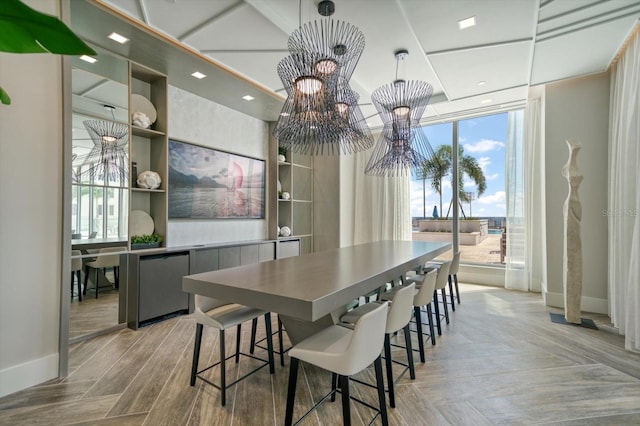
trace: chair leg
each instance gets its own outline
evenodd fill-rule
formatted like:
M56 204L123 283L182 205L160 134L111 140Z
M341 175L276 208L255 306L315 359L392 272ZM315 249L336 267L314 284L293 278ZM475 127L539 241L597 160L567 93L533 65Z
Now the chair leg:
M430 303L426 305L427 314L429 319L430 336L431 336L432 345L436 344L435 332L433 322L433 313L431 307L431 303Z
M450 323L449 319L448 308L446 298L446 292L445 288L442 288L441 291L443 302L443 307L446 323L447 324L449 324Z
M389 396L390 407L395 408L395 399L393 378L392 365L391 350L390 339L389 334L385 334L384 346L385 360L386 371Z
M73 299L73 291L75 274L72 270L71 275L71 287L70 285L71 293L71 299Z
M350 404L349 381L349 377L345 376L339 375L339 379L341 388L342 405L343 417L343 426L351 426Z
M225 337L225 331L221 329L219 333L219 337L220 365L220 375L221 405L225 407L226 401L226 368Z
M98 268L94 268L95 272L95 284L94 282L95 288L95 299L99 298L98 297L98 293L99 285L98 286L99 273Z
M452 306L452 311L456 312L455 311L455 298L453 290L453 284L452 275L448 275L449 294L451 306Z
M241 324L237 324L236 342L235 361L237 365L239 363L240 355L241 334Z
M420 358L420 362L425 363L425 353L424 348L423 335L421 317L421 311L419 305L414 308L414 315L416 322L416 326L418 337L418 341Z
M454 281L455 285L456 296L458 304L460 304L460 298L458 282L457 273L452 277L454 277Z
M83 294L86 295L88 283L89 270L89 266L85 266L85 272L84 283L84 287Z
M271 313L267 312L264 316L265 321L266 335L267 343L267 347L270 375L275 373L274 361L273 344L273 340L271 322Z
M190 385L194 386L195 384L200 352L202 336L203 328L202 324L196 323L196 330L194 346L194 350L192 362L192 368L191 372Z
M438 334L439 335L443 334L442 333L441 324L441 320L440 316L439 307L438 294L437 290L434 290L433 301L433 303L435 311L434 315L436 319L436 323Z
M77 281L78 293L78 300L81 301L82 301L82 288L81 275L81 271L79 270L77 271L76 272Z
M405 342L408 363L410 374L410 378L415 381L415 370L413 356L413 352L411 338L410 327L408 322L404 328ZM420 336L420 341L422 340L422 336Z
M384 383L383 378L381 357L379 355L374 362L375 373L376 377L377 390L379 403L381 417L383 426L388 426L388 420L384 390Z
M256 335L258 320L257 318L253 318L252 321L251 337L250 346L250 354L254 354L255 348L256 339Z
M283 333L283 325L279 317L278 318L278 332L279 346L280 362L281 366L285 367L284 358L284 354Z
M296 388L297 380L298 367L299 361L297 358L291 357L288 385L285 418L285 426L292 426L294 404Z
M114 269L114 284L116 289L119 289L119 266L115 266Z
M338 377L337 373L333 373L332 371L332 380L331 378L332 384L332 388L331 386L332 393L331 398L331 402L335 402L336 397L336 393L338 384Z

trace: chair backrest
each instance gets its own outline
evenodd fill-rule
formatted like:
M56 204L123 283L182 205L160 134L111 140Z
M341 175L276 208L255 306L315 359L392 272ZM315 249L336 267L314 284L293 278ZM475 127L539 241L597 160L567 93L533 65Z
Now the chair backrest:
M340 366L341 371L337 373L344 375L351 375L363 370L371 364L380 354L384 345L385 328L389 307L388 303L384 302L379 304L376 308L360 317L354 327L349 345L345 351L340 355L341 359Z
M79 250L72 250L71 255L72 256L71 263L71 272L82 270L83 265L82 262L82 257L81 259L82 252Z
M456 275L458 272L460 260L460 253L459 251L455 253L451 262L451 266L450 268L449 275Z
M415 293L415 283L408 284L410 285L403 286L397 291L395 293L391 301L386 324L386 333L393 333L405 327L411 319L413 305L413 301Z
M96 238L97 234L97 231L92 232L90 233L88 238L91 239Z
M430 303L433 298L433 293L435 289L436 279L438 272L435 268L423 276L422 282L418 291L415 295L413 301L413 305L418 307L426 305Z
M448 282L448 278L451 264L451 261L447 261L442 263L438 270L436 280L435 289L439 290L444 288Z
M103 268L119 266L120 252L124 252L124 247L108 247L99 250L97 259L92 263L93 268ZM118 253L110 255L107 253Z

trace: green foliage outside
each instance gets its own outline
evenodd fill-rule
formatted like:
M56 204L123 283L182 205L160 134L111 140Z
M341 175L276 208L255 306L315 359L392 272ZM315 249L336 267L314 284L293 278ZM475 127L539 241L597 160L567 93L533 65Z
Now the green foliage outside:
M452 164L453 164L452 149L452 145L440 145L435 152L435 156L423 163L423 167L418 174L421 179L430 179L432 189L440 195L440 215L444 216L443 212L442 191L442 183L445 177L449 176L453 177ZM463 147L459 147L459 151L458 158L460 175L458 181L459 200L463 202L468 202L470 201L464 189L463 175L467 175L476 185L478 198L482 195L486 189L486 179L482 170L475 157L469 155L465 155Z

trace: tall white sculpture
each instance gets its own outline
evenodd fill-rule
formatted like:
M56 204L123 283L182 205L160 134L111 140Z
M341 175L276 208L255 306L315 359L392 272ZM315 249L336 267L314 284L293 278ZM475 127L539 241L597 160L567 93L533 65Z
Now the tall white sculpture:
M569 193L564 205L564 226L563 277L565 313L566 322L581 324L581 300L583 273L581 236L581 225L582 207L578 191L583 178L578 166L577 156L581 146L577 141L567 140L569 151L569 158L562 170L562 174L568 179Z

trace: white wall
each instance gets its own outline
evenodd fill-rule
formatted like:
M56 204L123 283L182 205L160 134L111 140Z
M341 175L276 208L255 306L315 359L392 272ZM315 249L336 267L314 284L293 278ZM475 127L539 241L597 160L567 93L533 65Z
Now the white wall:
M62 221L62 157L63 153L62 120L61 58L55 55L43 54L16 55L0 53L0 84L12 98L11 106L0 105L0 397L58 376L58 345L62 251L61 225ZM26 1L30 6L59 17L58 3L48 0Z
M266 160L268 156L268 124L262 121L170 85L168 94L169 136L173 139ZM223 220L169 220L167 241L170 246L175 246L261 239L268 238L267 220L256 220L227 219Z
M563 234L564 230L563 205L568 193L568 184L560 172L568 157L569 153L565 140L571 138L578 140L583 145L578 157L579 166L584 176L579 192L582 203L583 294L581 310L607 314L607 220L603 213L607 206L607 188L609 89L609 75L604 73L596 75L547 85L545 92L545 149L547 268L547 292L545 296L548 305L563 307Z

